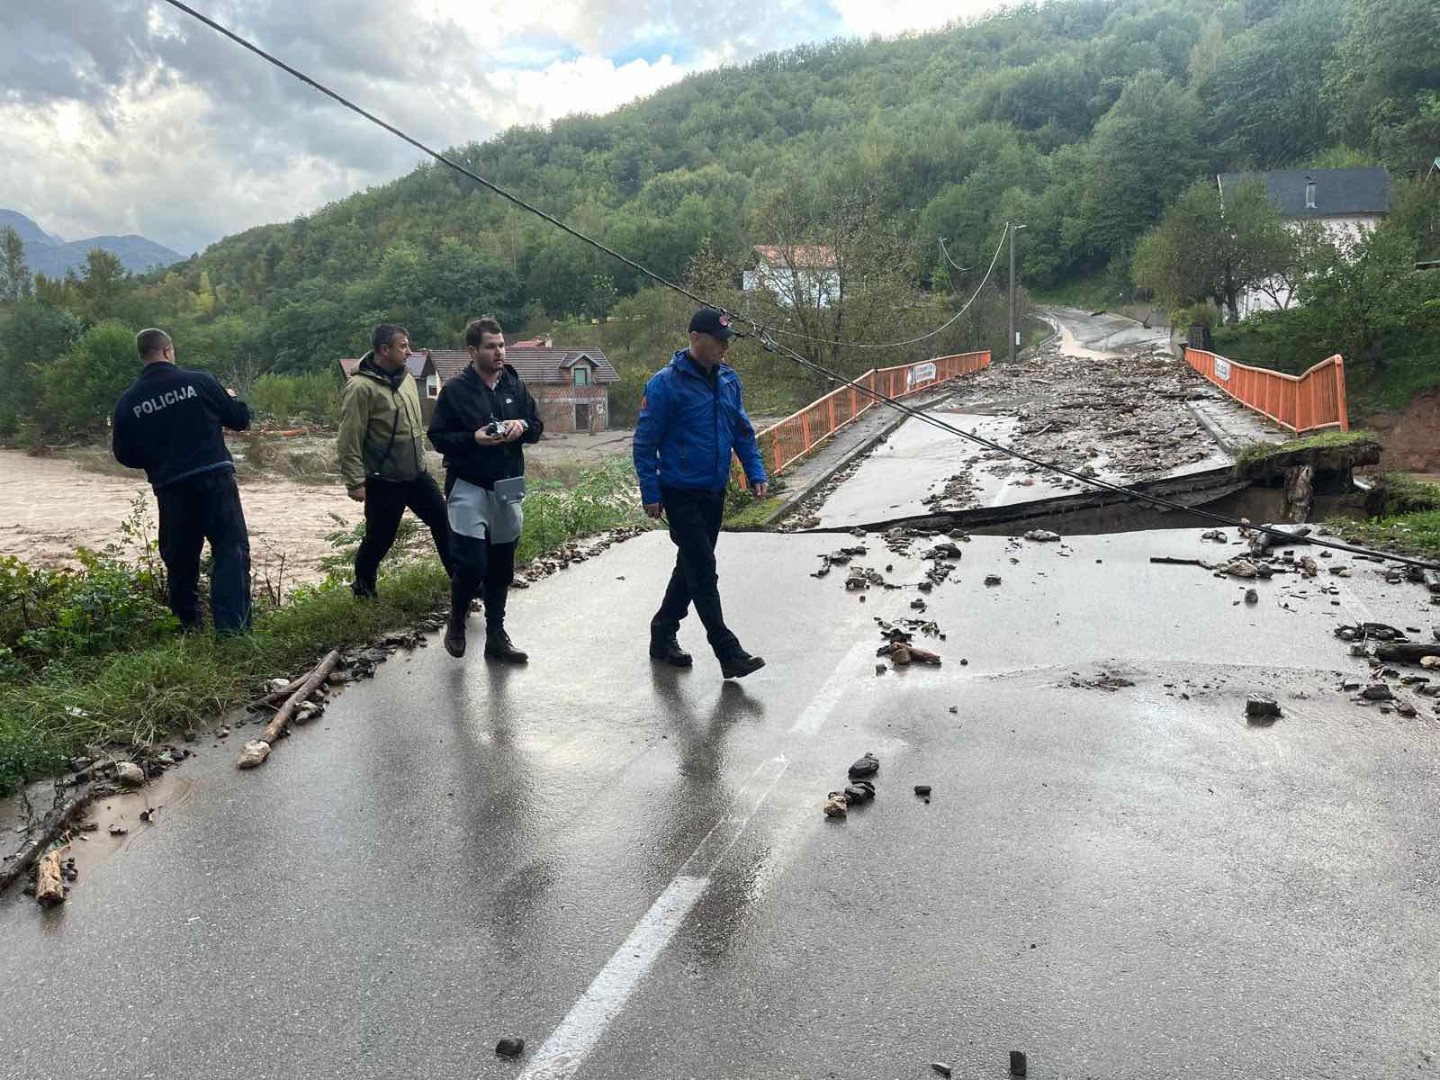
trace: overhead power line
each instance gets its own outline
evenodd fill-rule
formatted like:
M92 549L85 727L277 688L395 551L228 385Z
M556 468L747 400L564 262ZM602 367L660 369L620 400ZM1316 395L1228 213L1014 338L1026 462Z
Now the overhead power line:
M1182 512L1234 528L1249 528L1288 543L1296 542L1294 535L1277 529L1253 525L1083 474L1057 463L1044 460L957 427L826 368L767 335L764 325L742 313L726 312L751 328L750 334L767 351L779 355L913 419L1053 473L1154 506ZM180 0L163 0L167 4L193 18L344 107L371 122L450 169L588 245L700 305L727 310L571 226L401 130ZM1311 545L1425 569L1440 570L1440 564L1371 550L1325 538L1306 538ZM927 340L954 323L980 293L978 289L963 309L938 329L910 341L871 346L845 342L827 342L857 348L894 348ZM1011 226L1007 224L981 287L989 280ZM776 329L776 333L799 338L806 336Z

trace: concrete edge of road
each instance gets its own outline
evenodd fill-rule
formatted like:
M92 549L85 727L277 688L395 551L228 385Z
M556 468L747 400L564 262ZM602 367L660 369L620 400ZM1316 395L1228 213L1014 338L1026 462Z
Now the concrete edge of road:
M793 493L787 489L785 497L755 528L735 531L758 531L773 528L820 487L853 462L873 451L878 445L892 434L910 417L902 412L895 417L879 431L845 453L834 463ZM914 407L927 407L947 398L956 392L953 386L941 392L924 398L916 402Z

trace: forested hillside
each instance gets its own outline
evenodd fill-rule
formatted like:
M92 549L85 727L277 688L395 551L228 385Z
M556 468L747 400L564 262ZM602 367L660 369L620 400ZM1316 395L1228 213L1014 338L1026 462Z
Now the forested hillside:
M979 284L1008 220L1023 222L1021 280L1041 289L1097 277L1128 288L1135 245L1182 190L1215 172L1312 165L1384 163L1412 214L1411 247L1434 247L1437 180L1421 181L1440 148L1440 24L1433 0L1058 0L930 35L805 47L695 77L607 116L567 118L547 130L519 129L454 151L465 164L668 277L690 281L731 301L754 243L822 243L834 247L848 280L846 304L805 325L824 337L874 343L935 326ZM648 352L669 330L647 337L660 308L635 273L440 167L424 167L391 184L355 195L302 219L230 236L162 277L140 283L81 275L69 285L42 282L36 294L44 310L11 313L46 325L38 340L63 344L96 319L173 325L188 357L244 377L324 370L361 348L368 325L383 317L405 321L417 343L452 346L465 317L490 310L519 331L569 319L642 323L614 338L621 353L641 337ZM995 343L1000 306L992 296L931 346L941 350ZM834 346L811 346L815 356L854 371L876 357ZM776 323L801 317L761 298L746 301Z

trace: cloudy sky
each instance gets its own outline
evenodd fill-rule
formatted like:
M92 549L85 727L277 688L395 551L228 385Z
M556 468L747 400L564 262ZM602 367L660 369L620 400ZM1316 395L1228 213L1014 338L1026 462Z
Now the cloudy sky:
M243 228L290 218L410 170L420 155L159 0L0 0L0 131L4 131L10 167L0 171L0 208L18 210L65 239L133 231L187 253ZM430 144L445 147L483 139L514 124L545 123L572 112L604 112L697 71L805 42L927 29L998 6L996 0L189 0L190 4Z

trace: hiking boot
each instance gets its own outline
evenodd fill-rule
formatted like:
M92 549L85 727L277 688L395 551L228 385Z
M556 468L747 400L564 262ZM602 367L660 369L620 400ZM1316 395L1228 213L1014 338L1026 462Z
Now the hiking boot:
M766 662L763 658L749 654L742 650L720 657L722 673L724 678L742 678L751 673L764 667Z
M528 662L528 654L516 648L507 633L503 629L487 633L484 655L487 658L501 660L508 663L523 664Z
M452 657L459 658L464 656L466 649L466 623L464 614L457 615L452 613L448 620L446 632L443 641L445 649Z
M652 635L649 648L649 654L652 659L662 661L676 667L685 668L691 667L693 663L693 657L688 653L682 650L674 633L664 637Z

